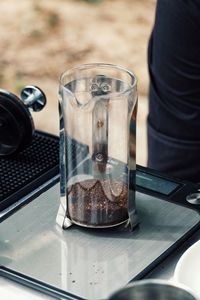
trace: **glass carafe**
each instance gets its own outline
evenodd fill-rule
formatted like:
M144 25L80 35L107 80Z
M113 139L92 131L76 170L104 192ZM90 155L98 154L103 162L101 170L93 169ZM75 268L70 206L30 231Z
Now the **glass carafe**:
M136 164L135 160L136 138L135 140L137 101L136 78L132 72L121 67L109 64L102 64L98 63L81 65L67 71L61 75L59 91L60 131L60 198L61 202L56 222L63 228L68 228L72 223L87 227L102 228L115 226L124 223L130 223L133 228L137 221L135 206L135 176Z

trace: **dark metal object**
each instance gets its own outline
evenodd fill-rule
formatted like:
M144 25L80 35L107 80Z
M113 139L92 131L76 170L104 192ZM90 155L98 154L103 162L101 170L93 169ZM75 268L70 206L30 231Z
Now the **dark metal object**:
M190 293L192 292L184 286L176 283L171 283L165 280L158 280L154 279L156 280L144 280L136 282L114 293L109 299L110 300L132 300L136 299L143 300L147 300L151 299L158 300L197 300L196 296Z
M198 191L199 192L189 194L186 198L187 201L192 204L196 205L200 205L200 192Z
M39 111L45 106L46 102L46 98L43 92L38 88L34 86L26 86L22 91L22 100L15 95L5 90L0 89L0 156L7 156L15 154L21 151L27 147L31 143L35 128L34 127L34 123L29 109L35 111Z
M46 97L42 90L39 88L35 86L29 85L31 86L27 86L21 90L21 98L24 103L28 108L33 110L34 111L39 111L43 109L45 107L46 103Z

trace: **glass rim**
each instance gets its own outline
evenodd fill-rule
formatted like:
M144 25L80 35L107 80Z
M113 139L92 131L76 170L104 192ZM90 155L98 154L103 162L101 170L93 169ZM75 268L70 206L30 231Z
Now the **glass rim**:
M75 71L80 70L95 68L100 68L104 69L109 68L115 69L127 74L131 78L133 83L132 84L130 83L128 87L125 91L119 92L118 95L126 94L128 92L133 89L137 86L138 80L136 76L133 71L120 65L117 65L109 63L87 63L85 64L80 64L73 67L61 73L61 74L59 77L59 83L64 89L65 87L63 81L64 77Z

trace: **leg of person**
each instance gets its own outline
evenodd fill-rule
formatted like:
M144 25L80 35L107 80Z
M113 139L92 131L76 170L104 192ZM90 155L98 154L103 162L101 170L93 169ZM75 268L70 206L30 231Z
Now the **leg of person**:
M148 56L150 79L148 127L148 167L161 171L176 177L186 179L197 182L200 181L200 0L158 0L154 27L150 38Z

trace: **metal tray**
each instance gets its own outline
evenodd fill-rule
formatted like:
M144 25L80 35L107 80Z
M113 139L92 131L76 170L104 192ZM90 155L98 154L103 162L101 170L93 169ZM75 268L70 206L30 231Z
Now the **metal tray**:
M75 225L64 231L57 226L55 221L59 205L59 184L56 184L47 191L3 221L0 226L0 255L1 275L9 277L55 296L61 296L68 299L105 299L114 291L125 285L132 280L141 278L177 247L183 239L187 237L199 227L199 213L191 209L137 192L136 199L136 205L140 222L139 226L132 232L122 227L111 229L98 230L82 228Z

